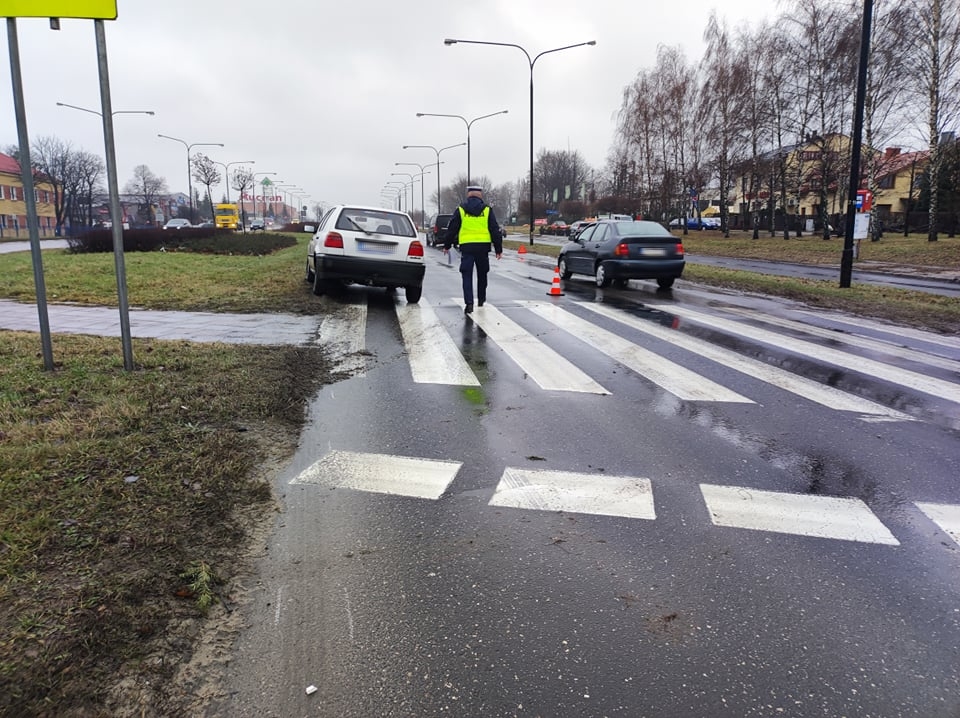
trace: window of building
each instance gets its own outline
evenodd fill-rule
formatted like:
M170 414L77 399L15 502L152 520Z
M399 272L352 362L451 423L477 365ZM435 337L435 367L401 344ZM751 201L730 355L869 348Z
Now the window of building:
M878 189L893 189L895 185L896 176L892 174L879 178L877 185Z
M18 200L18 188L15 186L11 186L10 189L10 198L13 202Z

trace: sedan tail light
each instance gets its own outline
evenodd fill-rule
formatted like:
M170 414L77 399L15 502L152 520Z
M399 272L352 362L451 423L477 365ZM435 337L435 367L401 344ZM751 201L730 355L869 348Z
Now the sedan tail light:
M414 239L411 243L408 249L408 257L414 257L412 256L420 257L424 257L424 249L422 243Z
M676 253L681 256L684 255L684 248L682 243L678 243L676 246Z
M342 235L336 232L329 232L324 241L324 247L344 249L344 248Z
M619 243L615 248L613 254L618 257L629 257L629 248L628 244L624 243Z

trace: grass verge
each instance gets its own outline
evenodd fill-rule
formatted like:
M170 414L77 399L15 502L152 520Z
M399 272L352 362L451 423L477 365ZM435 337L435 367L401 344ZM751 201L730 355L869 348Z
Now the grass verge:
M120 677L134 673L138 686L168 682L177 662L146 661L173 624L197 618L218 598L218 583L233 572L246 538L244 511L252 507L261 517L271 506L271 481L257 471L269 457L285 458L293 448L305 415L304 399L333 377L320 349L261 347L134 340L139 370L125 373L112 339L72 336L58 337L58 367L52 372L42 371L33 334L0 331L0 716L82 716L114 714L109 692ZM152 705L153 715L174 715L175 706Z

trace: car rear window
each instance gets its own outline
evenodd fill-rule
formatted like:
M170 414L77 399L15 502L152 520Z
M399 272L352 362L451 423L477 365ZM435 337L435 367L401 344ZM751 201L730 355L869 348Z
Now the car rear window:
M354 231L360 230L372 233L409 237L417 236L415 229L408 217L404 214L371 209L345 207L337 218L336 228L341 230Z
M653 237L674 237L671 233L659 223L647 221L617 221L617 233L622 237L630 236Z

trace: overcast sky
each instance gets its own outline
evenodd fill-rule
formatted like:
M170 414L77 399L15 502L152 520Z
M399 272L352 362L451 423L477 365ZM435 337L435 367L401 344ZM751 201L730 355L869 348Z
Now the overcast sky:
M466 141L466 123L456 118L415 117L418 112L461 115L468 120L506 109L508 114L475 121L471 129L471 174L499 184L526 176L529 168L529 63L517 48L442 43L446 37L521 45L532 57L545 50L595 39L597 44L544 55L535 64L535 150L577 150L592 167L602 169L611 145L622 92L641 69L653 67L658 45L680 45L691 62L701 59L706 21L714 7L730 28L779 15L777 0L686 0L682 2L630 2L623 0L498 0L483 2L355 0L277 0L273 2L169 0L163 3L118 0L118 20L105 22L113 110L154 110L155 116L118 114L114 119L121 189L139 163L165 178L171 191L187 191L186 147L156 136L159 132L192 143L223 143L224 147L194 147L222 163L255 160L254 172L275 172L271 179L299 186L316 201L380 204L384 183L409 179L390 172L420 173L418 167L395 166L395 162L434 163L437 155L430 149L402 149L402 145L430 145L440 148ZM103 156L103 134L98 116L56 106L57 101L100 110L94 26L91 20L62 20L60 31L51 31L47 19L18 19L17 24L30 138L53 135ZM8 62L0 77L0 147L18 143ZM466 172L466 148L442 152L441 182ZM437 175L426 175L427 213ZM4 57L9 57L7 33L3 32ZM414 206L420 208L420 188L416 186Z

